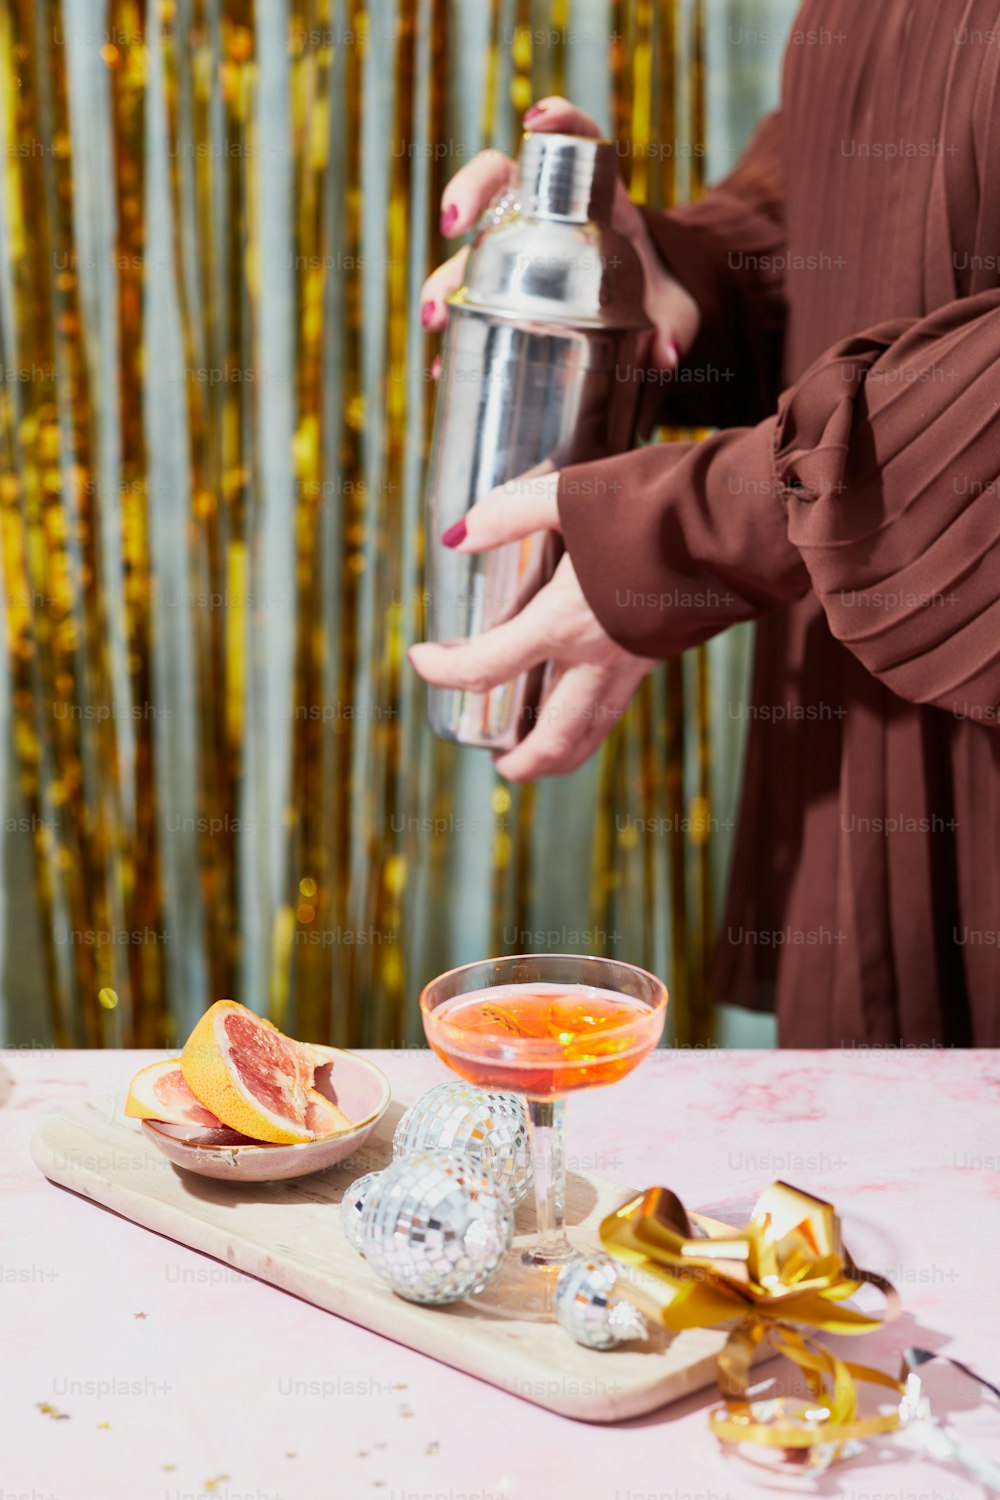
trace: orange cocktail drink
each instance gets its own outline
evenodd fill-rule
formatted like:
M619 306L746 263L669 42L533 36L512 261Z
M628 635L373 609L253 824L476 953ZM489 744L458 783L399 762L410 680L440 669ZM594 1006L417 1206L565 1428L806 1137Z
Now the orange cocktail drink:
M562 1227L565 1192L564 1103L566 1095L576 1090L615 1083L636 1067L659 1042L664 1026L667 992L664 984L648 972L618 961L589 956L548 954L506 957L467 965L432 980L421 996L422 1019L429 1044L456 1073L477 1086L520 1093L526 1097L532 1139L538 1236L535 1246L521 1258L530 1267L557 1271L574 1253ZM522 1310L532 1301L532 1288L519 1287L514 1299ZM551 1287L537 1299L543 1315L551 1308Z
M633 1069L659 1041L664 1022L663 1010L633 996L582 984L533 983L499 986L452 997L426 1016L425 1027L431 1047L462 1077L481 1087L513 1091L548 1100L579 1088L611 1084Z

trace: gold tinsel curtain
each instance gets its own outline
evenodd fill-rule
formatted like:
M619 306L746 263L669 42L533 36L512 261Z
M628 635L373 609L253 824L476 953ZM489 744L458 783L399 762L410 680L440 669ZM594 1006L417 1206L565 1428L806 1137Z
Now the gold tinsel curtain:
M620 144L622 170L635 197L660 206L703 187L706 107L702 0L488 0L108 0L0 0L0 98L3 168L0 287L0 490L5 658L4 996L8 1039L82 1045L168 1045L213 998L234 995L304 1036L383 1046L419 1040L416 993L432 972L485 953L549 948L609 951L667 975L675 1039L704 1043L713 1029L707 962L733 797L738 736L723 709L745 664L745 636L667 664L651 679L597 761L565 782L515 789L495 779L488 758L435 741L424 726L422 688L405 666L405 646L423 633L421 483L433 412L432 344L414 315L422 277L446 254L436 223L442 184L484 144L516 150L520 115L536 97L565 91L598 116Z

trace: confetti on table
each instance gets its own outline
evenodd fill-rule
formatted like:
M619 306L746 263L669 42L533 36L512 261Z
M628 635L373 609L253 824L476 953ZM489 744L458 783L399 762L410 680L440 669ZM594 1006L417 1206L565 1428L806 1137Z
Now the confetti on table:
M147 1319L147 1312L141 1311L133 1314L133 1319L137 1320Z
M40 1413L49 1417L55 1421L70 1420L69 1414L61 1412L49 1402L37 1402L36 1406Z
M298 1457L297 1452L293 1451L286 1451L284 1456L288 1459L294 1459Z
M436 1441L431 1441L425 1449L425 1453L430 1456L436 1455L438 1452L440 1447L440 1443Z
M177 1467L175 1463L171 1462L161 1464L161 1470L164 1472L173 1472Z
M408 1388L408 1385L405 1383L395 1383L393 1387L394 1390L404 1390Z
M205 1481L205 1490L210 1493L216 1491L218 1485L229 1480L231 1476L225 1473L213 1477Z
M98 1430L109 1430L111 1426L110 1422L104 1421L97 1424Z

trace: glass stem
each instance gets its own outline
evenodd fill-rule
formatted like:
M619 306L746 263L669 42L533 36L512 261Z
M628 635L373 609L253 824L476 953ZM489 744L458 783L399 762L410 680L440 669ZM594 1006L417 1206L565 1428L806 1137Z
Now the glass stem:
M560 1265L575 1254L565 1234L563 1221L565 1198L565 1102L564 1098L544 1099L529 1097L527 1101L531 1134L537 1222L537 1238L534 1246L524 1256L525 1262L541 1266Z

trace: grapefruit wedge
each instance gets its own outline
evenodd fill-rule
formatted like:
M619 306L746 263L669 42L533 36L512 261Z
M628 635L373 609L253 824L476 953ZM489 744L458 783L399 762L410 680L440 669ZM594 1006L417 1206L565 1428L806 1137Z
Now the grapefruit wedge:
M314 1076L320 1061L317 1049L287 1037L271 1024L235 1001L221 1000L212 1005L199 1021L185 1045L180 1060L183 1076L192 1094L225 1125L259 1141L277 1144L299 1144L343 1132L353 1126L341 1110L314 1087Z
M181 1068L181 1058L176 1058L146 1066L133 1079L129 1088L125 1109L126 1116L141 1119L152 1119L173 1125L192 1126L207 1129L218 1129L222 1122L199 1102L186 1083Z

